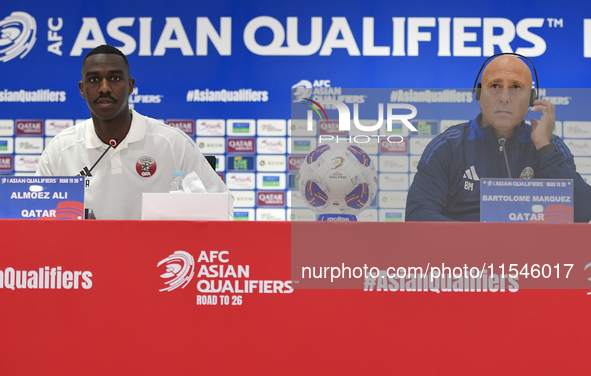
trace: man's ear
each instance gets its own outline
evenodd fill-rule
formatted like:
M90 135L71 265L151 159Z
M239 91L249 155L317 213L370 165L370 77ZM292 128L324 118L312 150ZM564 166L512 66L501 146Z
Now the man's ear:
M133 92L134 87L135 83L135 79L134 78L130 78L129 81L129 86L128 95L131 95Z
M79 81L79 87L80 93L82 98L85 98L85 96L83 88L83 82L81 81Z

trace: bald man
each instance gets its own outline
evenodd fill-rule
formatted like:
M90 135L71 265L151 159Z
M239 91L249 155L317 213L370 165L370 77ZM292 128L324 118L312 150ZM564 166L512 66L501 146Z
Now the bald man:
M506 149L511 177L516 177L534 174L530 177L548 179L574 179L574 221L588 223L591 219L591 188L576 171L573 157L568 148L558 137L552 135L555 125L555 106L544 99L535 100L533 112L541 114L540 120L532 119L531 126L523 122L529 110L532 82L532 76L528 66L517 56L501 55L490 62L482 72L480 102L481 114L469 122L451 127L433 139L422 154L414 180L408 194L406 212L406 221L480 221L480 178L508 178L508 173L504 159L499 150L498 136L503 135L506 139Z

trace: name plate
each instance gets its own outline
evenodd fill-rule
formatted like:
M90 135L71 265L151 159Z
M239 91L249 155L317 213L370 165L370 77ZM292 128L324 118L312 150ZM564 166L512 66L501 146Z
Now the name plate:
M84 219L84 193L85 181L84 177L31 177L8 176L0 178L0 218L7 219Z
M487 179L480 180L480 216L481 222L538 222L561 223L573 223L573 179L533 179L529 180L519 179Z

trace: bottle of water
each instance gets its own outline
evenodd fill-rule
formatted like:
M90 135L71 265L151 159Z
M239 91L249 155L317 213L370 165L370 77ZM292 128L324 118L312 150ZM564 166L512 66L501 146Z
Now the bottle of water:
M184 179L185 173L182 171L174 171L174 176L169 185L169 192L172 193L183 193L183 186L182 184Z

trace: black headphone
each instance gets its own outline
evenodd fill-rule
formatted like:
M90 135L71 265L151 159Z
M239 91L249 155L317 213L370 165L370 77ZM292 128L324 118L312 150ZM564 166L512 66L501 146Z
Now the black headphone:
M539 84L537 72L535 66L531 60L525 56L515 53L499 53L493 55L486 59L478 73L473 88L473 93L475 93L475 99L480 100L482 84L478 80L482 71L486 65L488 61L498 56L505 55L511 55L520 57L526 60L530 63L533 68L534 73L535 77L536 87L531 89L530 100L529 106L534 107L533 102L539 98Z

